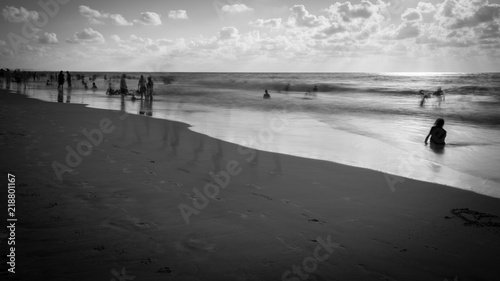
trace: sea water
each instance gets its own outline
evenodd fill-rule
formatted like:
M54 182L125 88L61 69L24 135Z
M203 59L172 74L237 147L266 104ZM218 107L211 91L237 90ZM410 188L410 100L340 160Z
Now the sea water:
M147 111L155 118L161 118L188 123L194 131L227 141L263 150L340 163L384 172L390 189L396 191L397 185L405 183L394 175L443 184L500 198L500 73L209 73L151 73L155 81L155 93L153 104L137 101L126 100L125 110L134 114ZM104 73L98 73L96 83L100 87L98 91L85 90L75 81L71 90L64 89L65 101L87 104L91 107L118 110L124 106L119 96L105 96L105 90L110 79L114 88L118 85L120 73L106 73L108 80L103 79ZM447 134L445 150L435 150L424 144L424 140L436 118L444 118ZM52 86L28 84L27 90L21 92L31 97L57 102L58 91ZM419 90L434 92L440 86L445 94L444 100L432 96L423 102ZM129 89L136 89L138 73L127 73ZM272 99L261 99L266 88ZM163 78L168 75L172 83L164 84Z

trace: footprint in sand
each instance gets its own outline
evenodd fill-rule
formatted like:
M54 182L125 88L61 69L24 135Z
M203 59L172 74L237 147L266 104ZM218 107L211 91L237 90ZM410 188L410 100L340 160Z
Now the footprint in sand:
M145 265L149 265L153 263L152 259L150 258L146 258L148 259L141 260L141 263Z
M144 169L144 172L151 175L156 175L154 176L158 175L154 172L146 169L145 171Z
M163 268L159 268L156 272L157 273L167 273L169 274L173 272L169 267L161 267Z
M298 232L299 235L302 236L305 241L312 243L317 243L319 242L315 239L309 239L306 235L306 234L302 232Z
M52 208L58 205L58 203L56 202L52 203L49 203L47 208Z
M104 245L100 245L98 246L93 248L93 250L101 252L99 251L102 251L106 249L104 246Z
M307 219L308 219L309 222L312 222L317 223L321 225L325 224L326 222L315 218L311 218L309 215L302 213L301 216Z
M259 197L261 197L270 201L274 199L270 197L262 194L256 193L250 193L253 195Z
M87 198L92 199L96 198L97 197L94 193L90 192L87 193Z
M124 248L120 248L122 249L116 249L115 252L116 254L121 255L125 254L126 252Z

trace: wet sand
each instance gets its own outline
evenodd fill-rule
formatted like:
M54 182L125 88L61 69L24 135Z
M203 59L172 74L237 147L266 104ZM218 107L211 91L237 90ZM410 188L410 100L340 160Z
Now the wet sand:
M495 280L498 275L496 257L500 249L500 200L471 192L445 186L396 177L374 171L328 162L253 150L192 132L187 124L128 114L124 112L86 108L82 105L43 102L0 90L2 173L16 175L16 273L11 275L19 280L120 280L226 280L452 280ZM6 245L2 243L2 264L7 264ZM2 227L1 240L5 242L9 234L7 227ZM7 189L2 187L3 202L7 202ZM2 212L2 221L7 222L7 213Z

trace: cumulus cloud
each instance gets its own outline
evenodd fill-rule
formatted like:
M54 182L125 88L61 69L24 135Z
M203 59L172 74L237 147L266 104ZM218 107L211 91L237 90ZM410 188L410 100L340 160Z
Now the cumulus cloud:
M10 22L18 23L23 22L27 22L33 20L37 20L39 16L38 12L34 11L30 11L26 9L23 7L17 8L13 6L7 6L2 10L2 14L4 18L4 19Z
M45 32L43 35L39 36L35 36L35 41L42 44L56 44L59 42L55 33L49 33Z
M79 11L81 15L87 18L88 18L89 22L93 24L103 24L108 22L117 26L129 26L133 24L133 23L126 20L122 15L118 14L114 14L106 13L92 9L89 7L84 5L80 5L79 7Z
M188 18L186 10L177 10L175 11L169 11L168 17L172 19L188 19Z
M338 2L331 6L328 10L331 15L338 15L343 21L348 22L352 20L357 18L366 19L370 18L374 13L377 13L377 7L369 1L364 0L359 4L353 5L349 2L340 3Z
M401 15L401 19L404 21L418 21L422 20L422 16L420 12L416 9L408 9Z
M451 29L457 29L467 27L475 27L481 24L495 21L500 19L500 4L491 4L487 1L465 1L447 0L442 4L439 7L435 17L441 24Z
M249 22L250 25L257 27L268 28L275 29L279 29L281 26L282 20L281 18L278 18L274 19L266 19L268 20L260 19L255 20L257 21Z
M73 37L66 39L66 42L73 44L80 44L85 43L89 44L96 43L102 43L106 42L102 34L97 31L96 31L91 28L87 28L82 31L78 32L77 31Z
M154 12L142 12L140 18L134 21L135 23L139 23L145 25L150 25L154 26L161 25L162 23L160 15Z
M436 7L433 4L425 2L419 2L417 5L416 10L417 10L421 13L427 14L429 13L433 13L436 11Z
M301 27L316 27L322 25L323 25L327 22L325 17L321 16L318 17L314 15L309 13L306 9L304 5L296 5L291 8L292 14L289 19L288 22L289 25Z
M253 8L251 8L247 6L244 4L235 4L231 5L225 5L221 8L222 12L229 13L235 13L248 12L253 11Z
M239 36L239 30L232 26L228 27L223 27L219 32L219 39L222 40L237 39Z

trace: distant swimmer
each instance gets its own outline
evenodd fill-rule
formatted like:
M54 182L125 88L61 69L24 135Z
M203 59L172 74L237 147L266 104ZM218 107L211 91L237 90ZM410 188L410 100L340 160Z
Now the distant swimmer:
M445 100L445 96L443 91L442 91L441 87L438 87L437 91L434 92L433 95L436 96L437 100L437 103L438 107L441 107L441 103Z
M434 92L433 95L439 97L443 98L442 99L442 100L446 99L444 97L444 93L442 89L440 88L442 87L438 87L437 91Z
M317 92L318 90L318 88L316 84L313 89L313 92Z
M422 98L420 104L421 107L424 106L425 102L427 98L430 98L430 93L425 93L424 90L420 90L419 93L420 94Z
M443 128L445 121L441 118L437 118L435 122L429 133L426 137L424 142L427 145L429 137L430 137L431 148L444 148L445 143L445 139L447 135L447 132Z
M92 87L93 90L97 90L98 89L95 83L96 82L93 82Z
M270 99L271 98L270 94L269 94L267 89L266 88L265 93L263 96L264 99Z

